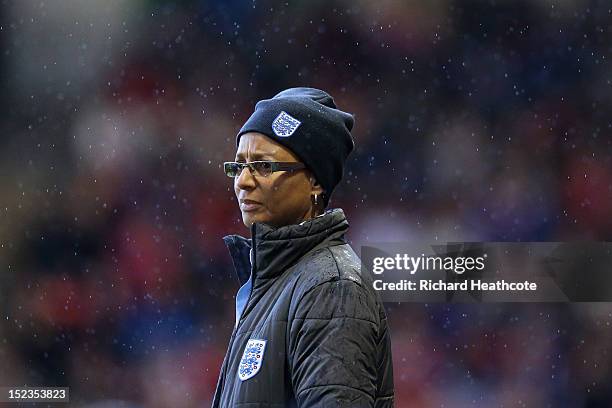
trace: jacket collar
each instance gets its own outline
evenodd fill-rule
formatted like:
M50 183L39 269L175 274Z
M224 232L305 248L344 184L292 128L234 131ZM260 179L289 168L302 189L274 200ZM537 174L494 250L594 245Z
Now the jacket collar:
M238 235L228 235L223 238L229 251L241 285L249 279L251 272L251 265L249 251L253 248L254 267L252 269L254 279L271 279L278 276L305 254L314 249L320 247L331 246L345 243L344 235L348 228L348 222L342 209L331 209L320 216L302 223L275 228L263 223L254 223L251 227L251 240Z

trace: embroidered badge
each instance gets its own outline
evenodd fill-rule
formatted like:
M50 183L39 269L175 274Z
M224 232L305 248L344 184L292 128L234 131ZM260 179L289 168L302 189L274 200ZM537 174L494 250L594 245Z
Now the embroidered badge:
M288 137L292 135L296 130L300 126L301 122L284 111L280 111L282 112L276 117L272 123L272 128L275 134L280 137Z
M239 366L238 375L241 381L248 380L257 374L261 367L266 344L266 340L250 339L245 348Z

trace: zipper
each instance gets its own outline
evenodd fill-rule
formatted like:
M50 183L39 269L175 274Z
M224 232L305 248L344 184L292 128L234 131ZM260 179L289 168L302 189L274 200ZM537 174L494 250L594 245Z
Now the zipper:
M251 243L252 259L248 259L251 264L251 276L248 278L251 279L251 286L247 300L247 301L241 315L237 325L236 326L235 331L237 332L239 328L240 328L245 317L245 313L248 308L253 291L254 285L256 258L256 223L251 224Z
M233 330L228 343L228 348L222 366L220 376L219 393L218 397L220 402L224 390L227 371L227 366L229 365L233 350L235 337L244 319L244 312L248 307L253 288L253 281L251 287L244 310L237 324ZM249 279L253 278L255 274L255 261L256 257L255 240L255 232L256 228L254 222L251 227L251 248L253 256L253 260L249 259L251 266L251 275Z
M233 346L234 341L237 330L236 326L231 334L230 339L228 343L228 347L221 367L220 376L213 400L215 403L220 404L225 386L226 375L227 371L227 367L229 363L232 352ZM214 403L213 407L215 407Z

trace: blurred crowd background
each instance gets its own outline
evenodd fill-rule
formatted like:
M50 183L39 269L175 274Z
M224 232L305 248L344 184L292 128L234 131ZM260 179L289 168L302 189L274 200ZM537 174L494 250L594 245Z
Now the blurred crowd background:
M356 148L330 206L344 208L352 228L348 237L354 247L384 241L536 241L611 240L612 231L612 7L607 0L431 1L309 1L1 0L0 25L0 385L70 386L71 407L203 407L209 405L234 319L234 294L239 287L221 237L229 233L249 234L242 224L230 180L222 173L221 162L234 158L236 133L257 102L291 86L315 86L331 92L340 107L355 114ZM514 304L386 304L392 333L397 407L612 407L612 304Z

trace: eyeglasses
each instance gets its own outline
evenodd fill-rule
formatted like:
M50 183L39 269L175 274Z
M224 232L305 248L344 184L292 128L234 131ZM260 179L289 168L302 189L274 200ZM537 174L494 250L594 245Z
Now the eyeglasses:
M224 162L224 170L227 176L232 178L240 176L244 168L248 167L252 174L255 174L262 177L267 177L271 174L278 171L293 171L307 168L303 163L291 162L256 161L251 162Z

